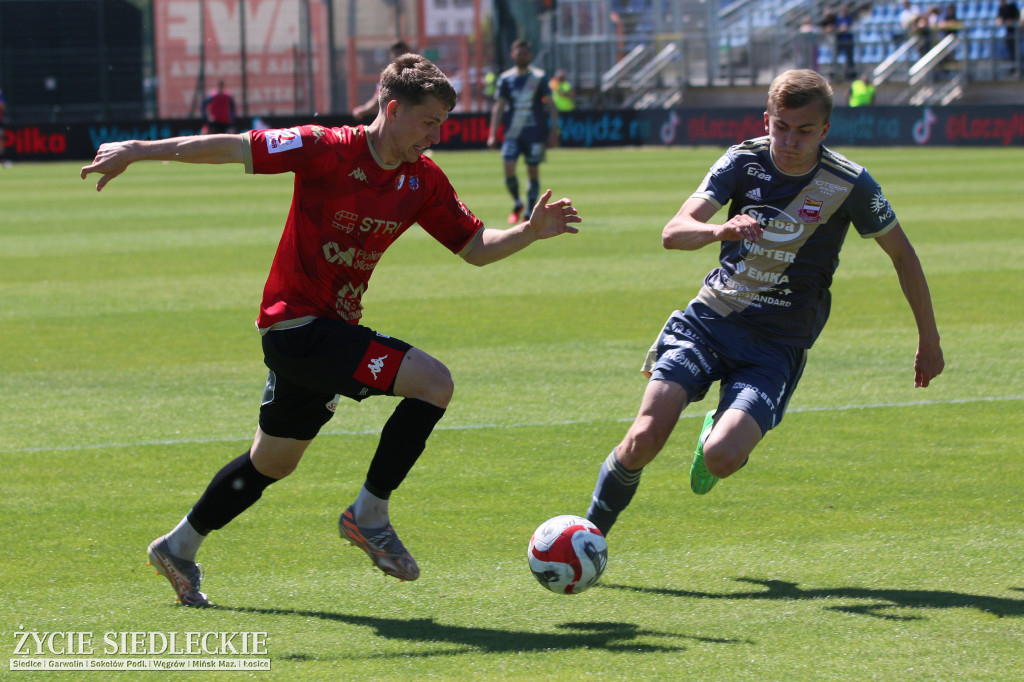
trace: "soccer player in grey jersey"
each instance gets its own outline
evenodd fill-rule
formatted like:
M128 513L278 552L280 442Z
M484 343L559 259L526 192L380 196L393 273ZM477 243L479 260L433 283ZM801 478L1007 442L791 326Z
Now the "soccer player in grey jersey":
M641 368L649 378L637 416L626 435L601 466L587 517L606 534L635 494L643 467L659 454L687 404L703 399L712 383L720 381L719 405L707 413L690 470L690 487L696 494L707 494L717 481L738 471L765 434L781 420L802 373L807 352L823 328L830 311L830 287L842 244L851 223L861 237L874 239L891 260L918 327L918 345L914 366L916 387L925 387L943 370L944 362L927 282L918 257L880 188L865 169L824 146L832 110L832 90L825 78L811 70L793 70L778 76L769 89L764 119L767 135L729 148L662 231L663 247L691 251L713 243L720 244L720 266L711 271L687 309L673 312ZM723 225L708 221L728 203L728 218Z

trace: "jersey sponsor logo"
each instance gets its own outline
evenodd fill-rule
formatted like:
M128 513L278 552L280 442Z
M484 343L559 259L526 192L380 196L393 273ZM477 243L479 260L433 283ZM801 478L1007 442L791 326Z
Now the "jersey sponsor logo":
M405 353L371 340L368 347L353 376L359 382L380 390L387 390L392 384L404 357Z
M332 414L336 412L340 400L341 394L336 394L332 399L325 404L325 408Z
M756 187L748 192L744 195L748 198L755 201L762 201L762 195L759 187Z
M871 199L870 208L878 217L881 223L892 217L893 213L889 203L879 188Z
M813 182L817 187L819 191L827 197L833 196L838 193L844 193L848 191L848 188L846 187L818 179Z
M333 264L338 264L348 266L352 266L357 251L354 247L342 251L340 247L336 242L329 242L323 245L322 250L327 261Z
M330 263L349 267L356 270L367 271L372 271L383 255L384 251L366 251L352 247L344 250L335 242L328 242L323 245L322 249L325 259Z
M406 176L405 174L401 174L396 184L396 190L400 190L403 186L405 181Z
M746 166L746 175L754 177L757 179L770 182L773 176L767 172L759 163L751 163Z
M337 211L334 215L331 221L331 227L350 234L354 231L359 214L347 211Z
M795 240L801 236L804 230L803 224L792 216L774 207L765 205L751 205L743 209L743 214L751 216L764 228L763 239L774 242L787 242Z
M350 283L346 283L336 294L335 309L341 319L348 320L359 318L362 309L361 300L361 296L365 293L366 285L362 283L354 286Z
M369 217L365 217L358 225L358 229L362 232L372 232L375 234L389 234L396 233L402 223L395 221L391 221Z
M805 196L803 205L798 212L798 216L806 223L819 223L821 210L824 202L815 200L809 196Z
M291 129L270 130L265 133L268 154L280 153L291 149L297 149L302 147L302 139L298 128L289 128Z
M367 182L367 177L362 169L358 167L350 173L349 172L349 177L352 177L362 182Z

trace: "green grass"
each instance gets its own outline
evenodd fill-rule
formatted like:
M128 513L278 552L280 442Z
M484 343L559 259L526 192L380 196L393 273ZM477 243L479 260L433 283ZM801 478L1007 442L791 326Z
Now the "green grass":
M91 632L99 645L105 632L266 632L273 671L261 679L404 679L1014 680L1024 666L1024 526L1021 514L1024 378L1024 245L1018 220L1023 149L849 149L880 181L922 259L930 281L947 362L946 371L928 390L913 390L914 324L887 257L874 243L850 236L836 277L832 320L816 346L785 423L762 442L747 468L703 498L689 494L685 476L704 405L687 410L665 452L648 468L636 499L610 536L610 565L601 584L577 598L552 595L538 586L525 565L530 532L549 515L585 512L599 464L627 429L644 386L638 366L666 316L691 298L717 253L662 251L659 232L721 151L700 149L554 151L541 171L544 185L573 198L585 219L581 234L540 243L506 261L478 270L414 229L384 257L367 294L365 323L419 346L447 363L456 379L456 397L419 463L393 498L393 521L424 571L414 584L386 578L336 536L336 518L357 492L393 398L344 404L308 452L298 471L203 546L204 589L219 607L205 611L177 607L167 583L145 566L145 546L180 520L220 466L249 446L265 375L253 319L291 194L290 178L244 176L239 168L152 164L135 166L98 196L70 164L16 166L0 174L0 582L0 669L6 670L18 630ZM435 155L469 206L491 226L502 225L509 206L495 152ZM204 679L244 673L191 673Z

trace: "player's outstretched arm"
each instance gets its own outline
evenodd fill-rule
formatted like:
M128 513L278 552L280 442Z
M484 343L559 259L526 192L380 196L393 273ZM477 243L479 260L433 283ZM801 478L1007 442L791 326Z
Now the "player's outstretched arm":
M573 224L583 222L569 198L563 198L548 204L552 192L549 188L539 199L528 221L507 229L499 229L485 228L469 252L464 255L464 259L473 265L482 266L505 258L521 250L539 239L546 239L562 234L579 232Z
M93 172L101 175L95 188L100 192L108 182L125 171L131 163L146 160L156 160L214 164L243 162L245 142L241 135L226 134L222 135L188 136L149 141L133 140L101 144L92 163L82 168L80 174L82 179Z
M900 285L913 313L918 331L919 339L914 365L915 373L915 387L927 387L932 380L944 370L944 360L928 284L917 254L900 225L896 225L893 229L875 240L892 260Z

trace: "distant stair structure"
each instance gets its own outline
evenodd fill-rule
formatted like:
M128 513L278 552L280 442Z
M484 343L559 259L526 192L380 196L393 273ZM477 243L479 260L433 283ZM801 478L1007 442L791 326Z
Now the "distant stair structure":
M641 109L676 106L682 99L684 81L675 77L666 77L666 70L674 63L681 61L682 53L678 41L671 41L655 53L653 48L642 45L637 45L609 70L601 76L601 94L618 96L621 106L628 108Z
M954 34L948 34L908 69L907 88L899 98L897 103L917 106L926 105L947 105L960 98L963 94L966 83L964 60L955 58L963 48L962 41Z

